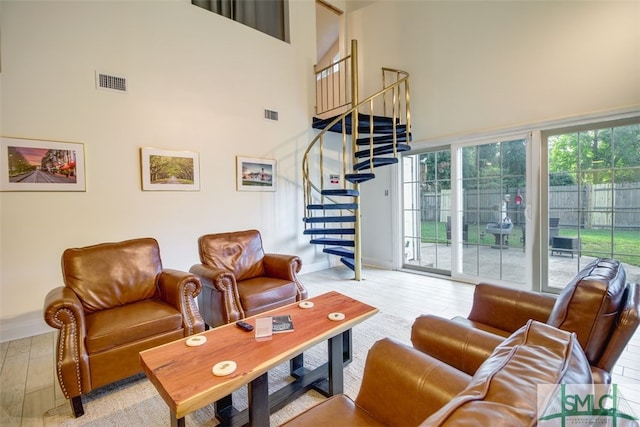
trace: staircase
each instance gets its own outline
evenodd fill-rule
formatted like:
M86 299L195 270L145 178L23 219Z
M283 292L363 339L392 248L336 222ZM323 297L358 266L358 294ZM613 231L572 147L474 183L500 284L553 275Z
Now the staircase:
M304 234L311 236L309 243L322 246L322 252L340 257L340 261L354 272L356 281L361 279L360 185L375 178L374 168L398 163L399 153L410 149L409 75L404 71L382 68L383 89L358 102L357 43L352 40L351 55L316 72L319 85L326 85L329 89L318 88L317 95L328 94L339 102L317 101L317 114L325 113L323 118L314 117L312 127L321 130L308 146L303 159L303 175L305 214L303 220L305 224ZM336 109L340 114L331 115Z

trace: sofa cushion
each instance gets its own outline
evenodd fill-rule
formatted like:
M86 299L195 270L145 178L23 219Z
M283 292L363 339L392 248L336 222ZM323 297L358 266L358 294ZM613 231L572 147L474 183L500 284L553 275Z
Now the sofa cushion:
M90 313L160 296L157 284L157 278L162 269L158 243L154 238L143 238L114 243L106 243L80 248L73 248L65 250L62 256L62 269L65 285L74 291L79 298L86 313Z
M238 286L238 291L241 303L247 317L267 311L287 304L296 302L297 292L297 287L295 283L291 281L266 277L258 277L236 283Z
M607 344L611 331L615 324L617 315L623 304L626 279L625 271L618 261L610 259L597 259L581 270L563 290L556 301L548 320L548 324L564 330L575 332L580 343L588 359L592 364L597 362Z
M260 233L256 230L247 230L247 231L213 234L205 235L199 238L200 251L199 249L201 262L206 265L231 272L235 277L236 281L241 281L264 275L264 268L263 263L264 253Z
M96 353L154 336L181 329L183 325L181 313L171 306L159 300L146 300L94 313L86 317L86 347L89 354Z
M447 404L424 421L423 426L445 425L458 425L473 420L474 425L512 425L523 426L536 424L538 403L538 385L566 383L587 384L592 382L590 366L574 334L554 328L546 324L531 320L527 324L514 333L495 349L491 356L482 364L472 378L467 388Z

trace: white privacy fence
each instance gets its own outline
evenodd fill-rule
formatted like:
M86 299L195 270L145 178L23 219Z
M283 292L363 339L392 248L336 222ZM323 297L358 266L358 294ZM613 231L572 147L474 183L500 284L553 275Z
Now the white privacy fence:
M640 230L640 181L634 183L556 186L549 188L549 217L560 217L560 225L564 227L577 227L591 229L614 227L621 230ZM524 194L526 189L513 188L504 193L498 189L490 189L464 190L463 207L465 222L483 224L500 220L506 207L506 213L515 224L521 224L525 221L524 212L526 202ZM450 189L437 193L422 193L421 204L421 220L445 222L450 215L451 197ZM521 197L522 203L516 203Z

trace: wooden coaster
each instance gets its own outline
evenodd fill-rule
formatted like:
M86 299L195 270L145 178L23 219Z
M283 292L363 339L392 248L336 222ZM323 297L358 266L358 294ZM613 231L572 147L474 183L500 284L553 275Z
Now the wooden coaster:
M333 321L341 321L345 319L345 315L343 313L335 312L334 313L330 313L328 316L329 319Z
M236 362L232 361L224 361L220 362L213 366L212 371L214 375L219 376L224 376L228 375L232 373L236 370L237 366Z
M186 346L194 347L202 345L207 341L206 337L201 335L197 335L189 338L185 341Z

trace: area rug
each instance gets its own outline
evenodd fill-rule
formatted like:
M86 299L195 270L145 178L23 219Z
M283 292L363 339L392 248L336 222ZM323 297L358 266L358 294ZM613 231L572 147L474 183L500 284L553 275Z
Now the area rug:
M169 424L169 410L151 383L141 374L91 392L83 398L85 415L77 419L73 418L69 403L47 411L43 416L44 426L144 426L153 427ZM407 344L410 342L410 323L406 320L381 312L353 328L353 360L344 370L344 389L346 394L353 398L357 397L368 349L381 338L390 337ZM272 415L269 422L273 426L277 426L301 412L325 399L322 395L314 391L310 391ZM186 416L186 426L213 426L218 424L215 418L213 404ZM269 372L269 388L274 391L294 379L288 375L289 364L285 363ZM327 361L327 343L322 343L305 352L305 366L313 368ZM240 410L247 408L247 395L246 387L233 393L234 406Z

